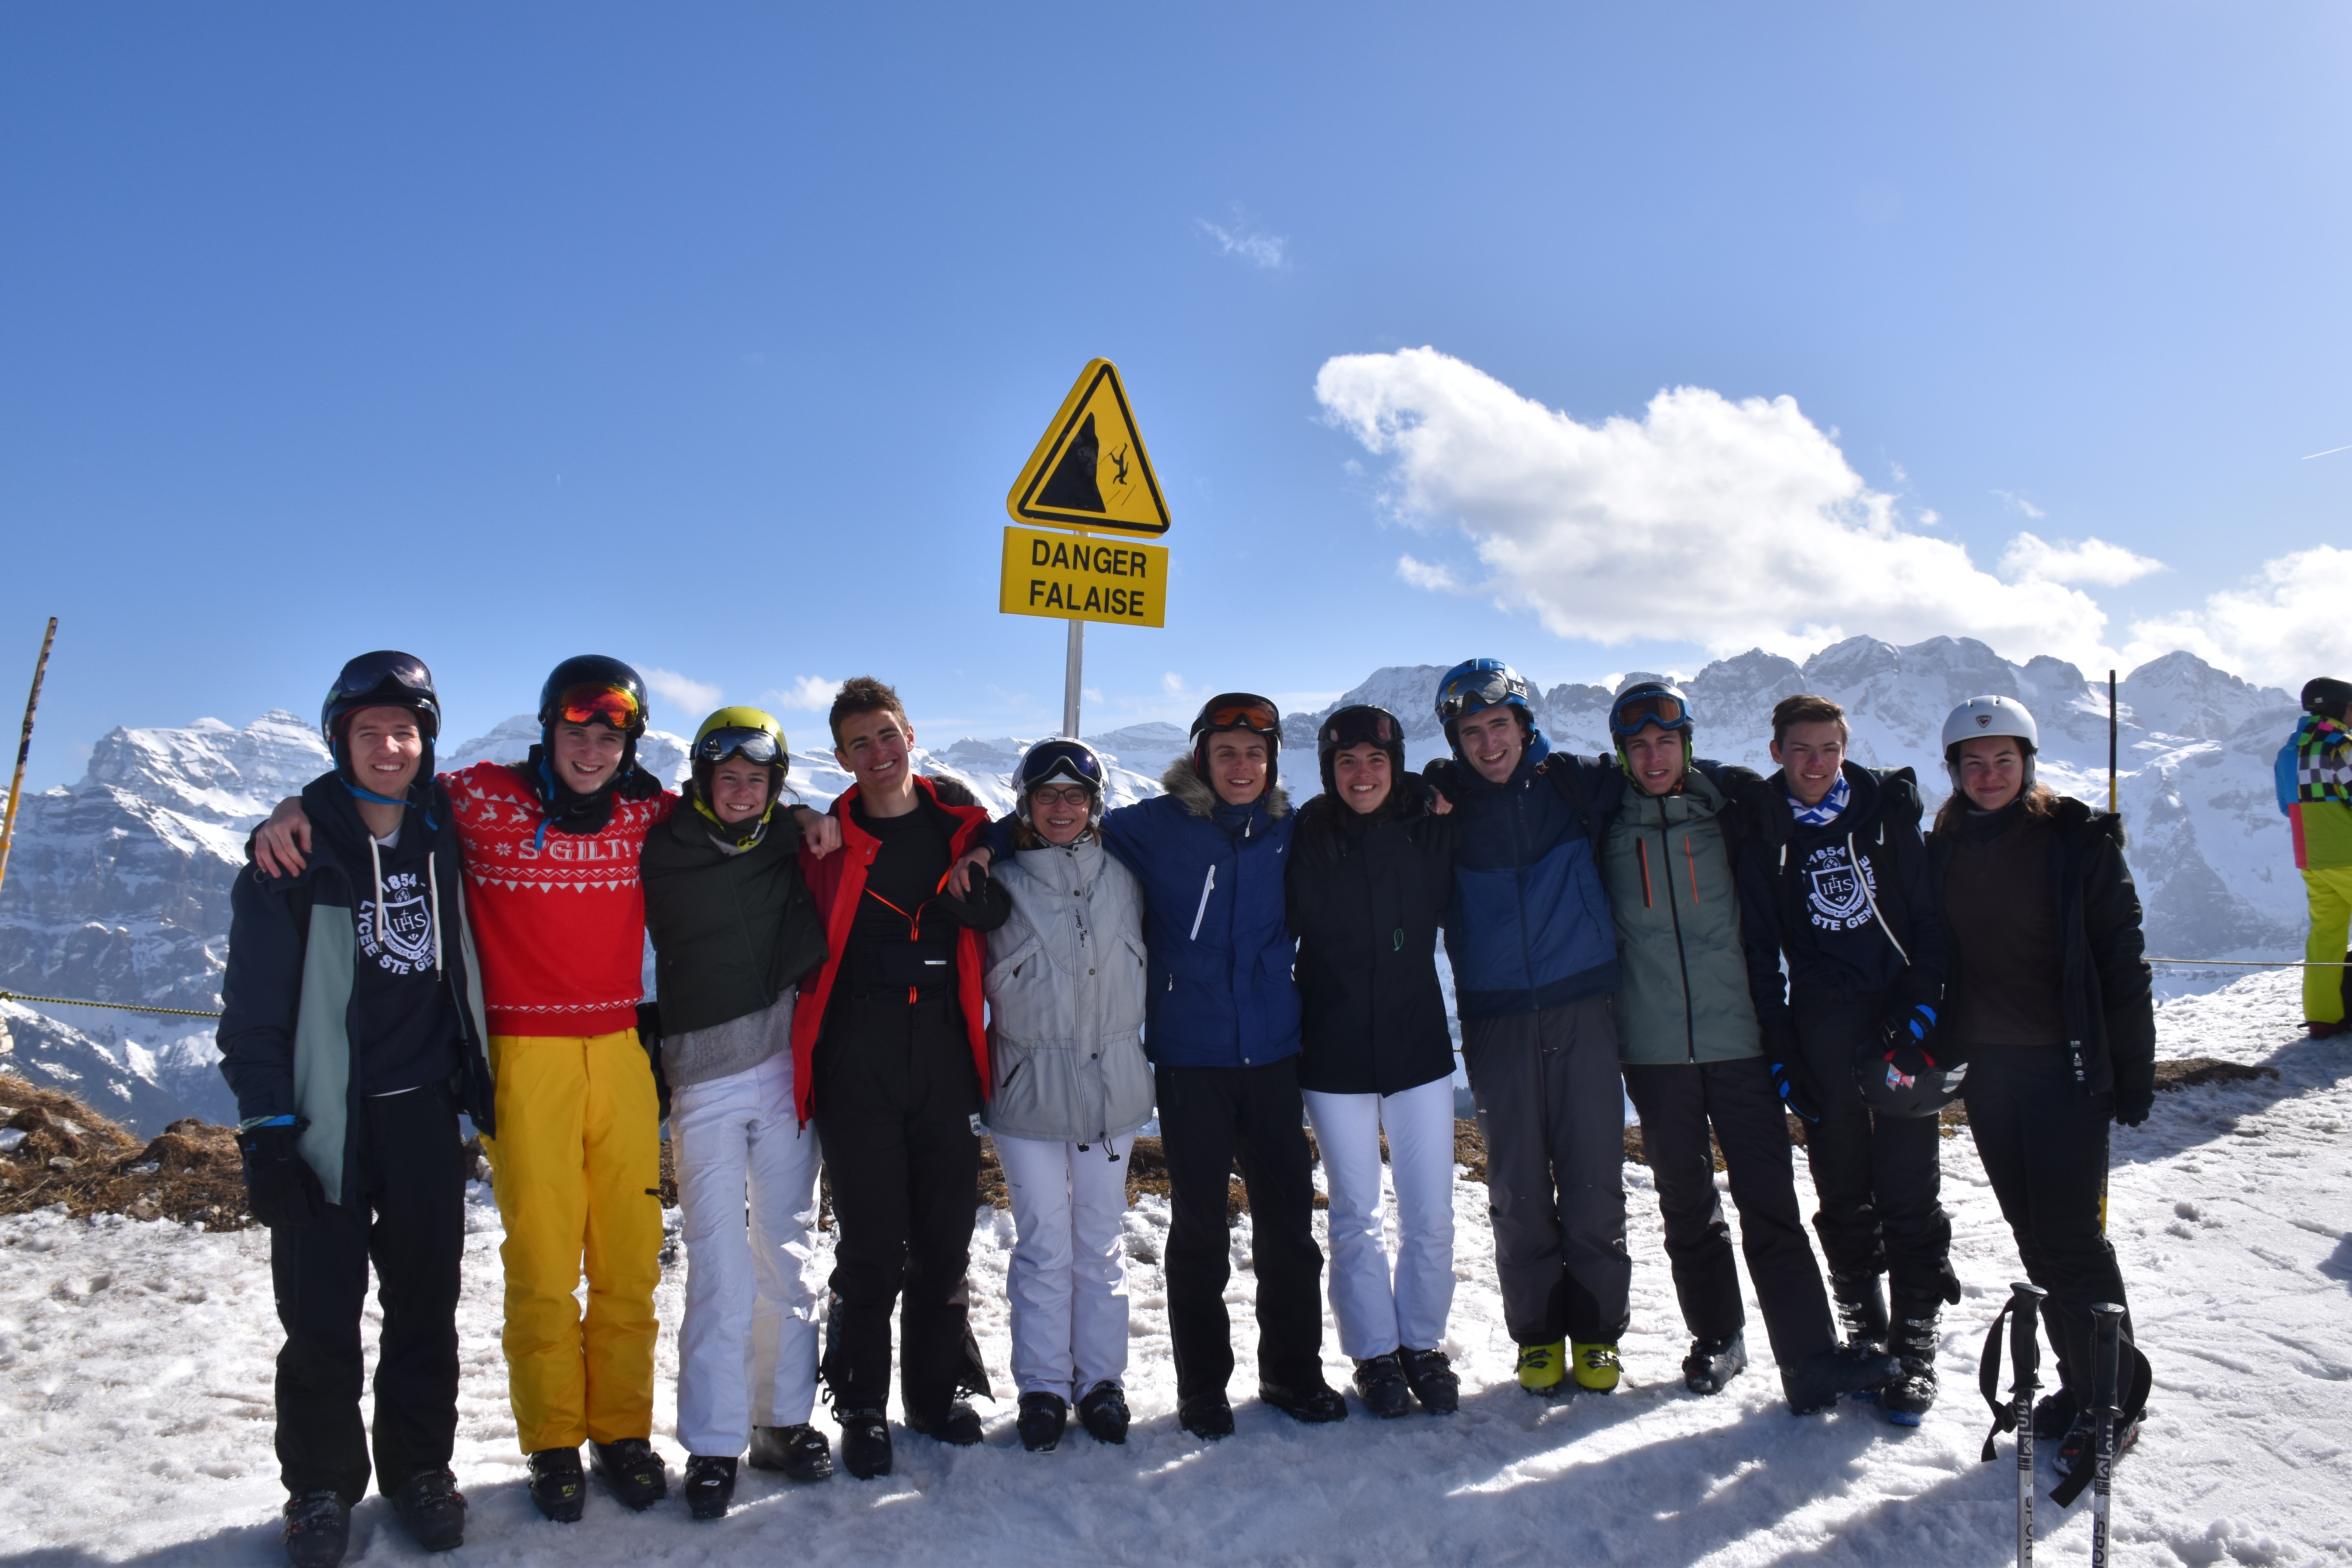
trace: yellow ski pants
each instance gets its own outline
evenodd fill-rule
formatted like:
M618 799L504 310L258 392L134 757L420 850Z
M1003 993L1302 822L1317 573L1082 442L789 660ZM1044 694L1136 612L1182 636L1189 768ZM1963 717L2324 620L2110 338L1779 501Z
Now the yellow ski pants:
M483 1139L506 1235L501 1253L506 1282L504 1340L511 1404L523 1452L651 1436L657 1322L654 1302L662 1238L657 1098L649 1063L634 1030L589 1037L492 1036L487 1045L496 1087L497 1137ZM584 1319L575 1295L584 1265L588 1291Z
M2310 927L2305 952L2306 963L2341 964L2347 958L2347 933L2352 931L2352 866L2303 869L2309 900ZM2306 1021L2342 1022L2346 1016L2344 990L2347 970L2338 967L2304 969L2304 1016Z

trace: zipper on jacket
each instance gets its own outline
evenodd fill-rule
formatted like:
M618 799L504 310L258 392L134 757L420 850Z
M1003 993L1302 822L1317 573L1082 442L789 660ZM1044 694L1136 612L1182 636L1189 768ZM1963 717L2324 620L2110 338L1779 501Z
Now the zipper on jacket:
M1675 934L1685 1006L1686 1045L1689 1062L1696 1063L1695 1010L1693 1005L1686 955L1676 907L1672 897L1670 871L1670 848L1663 807L1661 804L1659 830L1664 858L1670 872L1666 878L1666 902Z
M1647 865L1645 845L1636 837L1637 866L1639 869L1645 909L1654 907L1651 879Z
M1203 888L1194 921L1188 940L1196 942L1205 913L1207 903L1215 885L1215 866L1213 861L1208 868Z

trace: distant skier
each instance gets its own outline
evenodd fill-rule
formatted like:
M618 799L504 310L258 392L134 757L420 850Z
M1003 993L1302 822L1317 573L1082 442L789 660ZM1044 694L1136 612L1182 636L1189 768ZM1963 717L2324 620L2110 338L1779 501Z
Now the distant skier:
M2279 807L2290 819L2294 859L2306 885L2310 916L2305 959L2313 964L2337 965L2351 958L2347 937L2352 933L2352 731L2347 731L2347 703L2352 701L2352 683L2323 676L2307 683L2302 691L2303 718L2275 760ZM2352 995L2352 968L2314 966L2302 973L2304 1011L2309 1035L2316 1039L2336 1036L2346 1028L2347 994Z
M295 1568L332 1568L347 1551L351 1510L365 1496L372 1435L376 1482L421 1547L437 1552L461 1543L467 1508L451 1471L459 1370L457 1326L467 1174L457 1120L461 1109L486 1132L495 1125L479 990L452 804L431 771L440 711L429 670L411 655L385 650L352 659L329 690L320 721L335 766L304 788L316 847L306 868L278 876L254 863L236 878L219 1041L223 1073L236 1097L251 1214L270 1229L270 1270L286 1341L276 1363L277 1450L288 1492L282 1542ZM372 1261L383 1312L373 1420L363 1429L362 1323Z
M1424 782L1405 774L1403 726L1387 710L1360 704L1337 710L1318 725L1318 750L1324 791L1301 808L1288 874L1289 923L1299 938L1296 970L1303 1010L1299 1079L1329 1187L1330 1303L1359 1394L1375 1416L1402 1416L1418 1404L1433 1414L1458 1408L1458 1381L1443 1349L1454 1289L1454 1058L1434 955L1438 925L1452 897L1455 819L1431 813ZM1383 1133L1395 1197L1394 1260L1382 1241Z
M682 1489L693 1519L723 1517L735 1491L737 1461L749 1446L751 1465L808 1482L833 1473L828 1439L810 1425L817 1376L818 1301L809 1268L818 1203L819 1141L796 1115L792 1035L796 985L824 960L824 933L799 865L800 826L780 804L790 765L785 736L776 718L754 707L723 707L700 722L690 748L691 778L681 806L646 837L642 859L647 931L656 951L661 1052L687 1258L686 1301L678 1336L677 1437L688 1452Z
M1845 710L1830 698L1803 693L1776 705L1770 754L1780 766L1759 795L1759 831L1742 856L1742 895L1750 939L1751 984L1766 1043L1792 1109L1815 1110L1804 1144L1820 1205L1814 1220L1849 1345L1888 1348L1901 1359L1901 1375L1878 1394L1893 1423L1916 1426L1936 1398L1939 1309L1960 1299L1949 1261L1951 1224L1940 1203L1940 1137L1936 1117L1871 1103L1879 1079L1857 1079L1857 1064L1878 1058L1892 1039L1916 1044L1935 1037L1944 1000L1945 928L1928 891L1919 795L1911 769L1871 770L1847 760ZM1779 954L1787 954L1786 1002ZM1881 1276L1892 1286L1891 1315Z
M2093 1303L2126 1303L2115 1250L2105 1236L2110 1122L2137 1127L2151 1111L2155 1036L2149 968L2142 957L2141 908L2123 855L2120 819L2050 791L2034 780L2039 730L2030 712L2010 698L1977 697L1952 710L1941 732L1954 792L1939 810L1928 846L1934 895L1952 942L1948 1017L1930 1051L1940 1067L1961 1065L1970 1131L2030 1279L2050 1292L2041 1312L2055 1350L2062 1386L2036 1407L2035 1436L2059 1440L2055 1468L2070 1477L2092 1460ZM2126 1317L2118 1455L2135 1441L2150 1375Z
M1102 759L1084 742L1058 737L1031 745L1014 770L1016 852L1003 861L995 879L1011 900L1011 917L990 935L988 993L992 1094L983 1113L1004 1177L1018 1236L1008 1271L1018 1433L1025 1449L1048 1452L1057 1447L1074 1401L1082 1425L1098 1442L1124 1443L1130 1417L1123 1389L1130 1336L1124 1263L1127 1168L1135 1133L1152 1115L1152 1079L1142 1040L1147 989L1143 899L1135 877L1100 842L1107 782Z
M1791 1172L1790 1140L1776 1076L1789 1067L1764 1056L1750 979L1759 963L1779 973L1770 938L1746 935L1736 870L1769 800L1754 772L1693 758L1696 717L1683 691L1666 682L1643 681L1619 693L1609 715L1618 762L1633 785L1607 820L1603 868L1612 910L1623 983L1614 1005L1623 1079L1641 1121L1644 1153L1655 1186L1677 1295L1693 1343L1682 1365L1685 1386L1696 1394L1717 1394L1747 1365L1739 1279L1717 1186L1710 1128L1726 1166L1749 1270L1790 1405L1801 1415L1831 1409L1841 1394L1879 1386L1896 1374L1896 1364L1875 1342L1842 1346L1799 1209Z
M1530 1393L1549 1395L1572 1388L1610 1394L1621 1382L1619 1342L1629 1319L1630 1282L1622 1179L1622 1089L1609 996L1619 987L1619 957L1599 865L1608 814L1622 792L1625 778L1612 761L1556 753L1534 721L1525 680L1501 660L1480 658L1455 666L1441 681L1433 704L1454 752L1423 770L1461 815L1453 895L1444 921L1466 1068L1487 1152L1487 1184L1507 1329L1519 1347L1518 1383Z

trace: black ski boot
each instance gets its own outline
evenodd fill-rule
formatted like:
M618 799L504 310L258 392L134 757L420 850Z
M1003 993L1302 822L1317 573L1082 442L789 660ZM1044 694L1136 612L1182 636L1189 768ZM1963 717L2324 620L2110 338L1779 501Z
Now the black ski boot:
M448 1552L462 1544L467 1506L451 1471L443 1467L418 1472L390 1491L394 1509L421 1549L428 1552Z
M683 1490L692 1520L706 1521L723 1518L728 1511L733 1496L737 1479L737 1459L733 1457L689 1455L684 1472Z
M2053 1468L2061 1478L2071 1478L2080 1469L2087 1469L2096 1465L2096 1420L2091 1412L2079 1413L2059 1443L2053 1460ZM2135 1446L2143 1420L2136 1416L2117 1422L2112 1456L2118 1461Z
M1223 1390L1210 1390L1183 1398L1180 1404L1180 1424L1184 1430L1203 1440L1213 1441L1233 1435L1235 1429L1234 1418L1228 1400Z
M1387 1354L1356 1362L1353 1381L1359 1394L1372 1415L1383 1419L1396 1418L1412 1413L1414 1399L1406 1379L1400 1356L1395 1352Z
M291 1568L337 1568L348 1549L351 1509L333 1490L319 1490L291 1496L284 1506L281 1539Z
M1107 1380L1098 1383L1079 1400L1076 1412L1081 1424L1092 1437L1106 1444L1124 1445L1131 1419L1122 1388L1117 1384Z
M1451 1370L1449 1359L1441 1349L1419 1350L1405 1348L1399 1353L1407 1384L1426 1411L1436 1415L1456 1414L1459 1405L1459 1376Z
M1066 1426L1067 1404L1060 1395L1045 1392L1032 1392L1020 1395L1016 1428L1024 1450L1031 1452L1051 1452L1056 1448Z
M1743 1334L1737 1332L1722 1339L1695 1340L1682 1364L1685 1387L1696 1394L1717 1394L1748 1364Z
M1940 1302L1936 1298L1899 1299L1886 1349L1900 1362L1898 1373L1879 1390L1879 1403L1893 1425L1916 1427L1936 1400L1937 1386L1935 1363L1939 1344L1937 1327Z
M1858 1402L1866 1402L1900 1371L1895 1357L1847 1346L1833 1346L1782 1371L1783 1389L1793 1413L1801 1415L1820 1414L1833 1408L1842 1394L1850 1394Z
M1344 1420L1348 1413L1344 1397L1323 1382L1318 1374L1311 1385L1292 1385L1261 1382L1259 1392L1263 1401L1293 1418L1305 1424L1325 1424Z
M785 1426L754 1426L751 1440L749 1462L753 1468L780 1471L790 1479L801 1482L819 1481L830 1478L834 1469L832 1451L826 1436L807 1423Z
M585 1483L577 1448L552 1448L530 1453L528 1458L530 1474L529 1491L535 1507L551 1521L568 1523L580 1521L584 1510Z
M667 1496L667 1466L646 1438L622 1438L608 1444L591 1441L591 1469L604 1479L616 1500L634 1511L641 1511Z
M840 1415L842 1463L855 1479L866 1479L890 1475L893 1464L892 1442L887 1418L882 1411L869 1408L847 1411Z
M952 1400L945 1411L931 1416L919 1416L910 1409L904 1419L909 1430L950 1446L969 1447L980 1444L983 1435L981 1420L968 1402L961 1398Z
M1839 1324L1848 1347L1872 1354L1883 1353L1886 1350L1889 1334L1889 1314L1881 1275L1874 1272L1857 1275L1832 1275L1830 1281ZM1855 1391L1853 1397L1860 1403L1874 1403L1877 1396L1875 1388Z
M2055 1442L2067 1436L2074 1426L2078 1412L2078 1403L2072 1390L2063 1385L2055 1392L2040 1399L2035 1407L2032 1417L2032 1429L2037 1441Z

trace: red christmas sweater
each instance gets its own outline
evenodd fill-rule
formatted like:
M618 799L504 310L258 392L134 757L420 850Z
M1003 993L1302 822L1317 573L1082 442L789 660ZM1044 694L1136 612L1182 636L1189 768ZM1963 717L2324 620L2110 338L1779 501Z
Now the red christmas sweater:
M545 816L536 790L509 765L484 762L442 777L453 804L467 873L468 910L478 952L489 1029L499 1036L590 1037L632 1029L643 994L644 902L639 864L646 834L669 815L679 798L669 791L646 801L616 800L606 828L591 837L541 830Z

